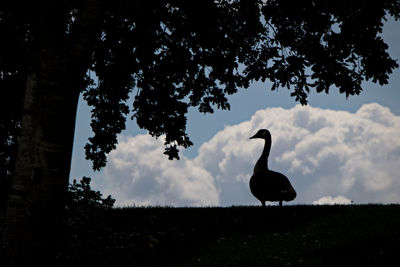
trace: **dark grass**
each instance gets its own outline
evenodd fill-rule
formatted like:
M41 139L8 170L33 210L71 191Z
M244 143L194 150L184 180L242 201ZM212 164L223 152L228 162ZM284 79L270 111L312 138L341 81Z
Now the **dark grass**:
M86 237L87 241L79 244L80 262L100 265L125 266L189 265L216 266L228 265L244 266L390 266L400 251L400 205L352 205L350 206L296 206L274 207L186 208L131 208L115 209L108 211L98 223L78 234L81 243ZM69 256L78 256L76 252ZM60 260L66 262L62 256Z
M279 207L275 206L265 207L193 208L126 208L114 209L94 214L85 214L84 218L76 218L69 223L60 239L58 263L64 266L219 266L396 266L400 245L400 205L360 205L338 206L308 206L300 205Z

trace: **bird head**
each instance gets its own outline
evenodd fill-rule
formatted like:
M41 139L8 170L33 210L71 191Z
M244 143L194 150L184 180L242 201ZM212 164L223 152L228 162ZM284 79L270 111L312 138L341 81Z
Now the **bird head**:
M251 137L250 138L250 139L259 138L267 140L271 140L271 136L270 132L266 129L260 129L256 134Z

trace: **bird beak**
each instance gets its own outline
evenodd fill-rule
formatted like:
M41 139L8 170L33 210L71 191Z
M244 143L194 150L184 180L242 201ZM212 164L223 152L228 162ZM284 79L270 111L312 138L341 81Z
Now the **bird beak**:
M256 133L255 135L249 138L249 139L253 139L258 137Z

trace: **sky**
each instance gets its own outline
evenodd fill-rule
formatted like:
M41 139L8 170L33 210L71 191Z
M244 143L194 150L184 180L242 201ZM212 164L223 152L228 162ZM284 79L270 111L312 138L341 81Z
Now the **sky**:
M297 192L297 198L285 205L307 204L400 203L400 103L400 69L396 69L390 76L389 85L382 86L364 81L362 94L347 98L332 87L329 94L310 92L308 106L302 106L295 102L286 88L281 88L277 91L270 91L271 83L254 83L247 89L239 89L238 93L229 97L231 111L216 110L213 114L204 115L191 108L188 114L187 132L194 145L186 150L182 148L180 161L170 161L164 154L163 140L153 138L137 127L134 121L127 120L127 129L119 135L117 148L109 154L107 166L101 172L92 172L90 161L85 160L83 147L91 135L90 122L90 109L83 100L79 101L71 169L71 179L79 179L84 176L92 177L92 187L106 195L112 194L118 206L212 206L257 205L261 204L251 195L248 184L254 165L260 155L264 145L261 139L248 140L258 129L265 128L270 130L272 137L272 145L268 168L286 174ZM384 28L382 36L389 46L389 54L400 62L400 23L389 19Z

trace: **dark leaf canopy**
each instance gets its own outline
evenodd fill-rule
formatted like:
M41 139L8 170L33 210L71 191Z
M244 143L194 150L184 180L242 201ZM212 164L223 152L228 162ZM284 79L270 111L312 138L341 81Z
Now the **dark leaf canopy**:
M220 2L206 1L199 2L183 1L157 2L142 1L109 9L102 36L94 53L93 69L99 80L98 86L89 88L84 95L89 104L94 106L92 127L96 135L86 147L88 157L94 160L95 168L104 166L105 154L114 148L117 141L115 134L125 128L125 117L130 112L126 102L130 93L134 94L133 117L141 128L147 129L152 136L165 135L166 154L171 158L178 158L177 146L189 147L192 143L186 133L186 114L189 107L198 107L200 112L208 113L213 112L213 107L229 109L226 95L235 93L238 87L247 87L245 79L239 72L239 66L253 50L259 38L262 27L257 1Z
M189 108L196 107L202 113L212 113L215 108L230 109L226 96L236 92L240 88L247 88L253 80L269 80L273 82L272 90L282 86L288 88L296 101L307 105L307 96L312 91L328 93L330 89L336 88L347 96L361 93L362 80L371 80L382 85L388 82L389 75L399 64L387 54L388 45L381 38L384 16L390 15L398 20L400 16L400 0L371 1L363 0L346 1L342 0L332 1L308 0L299 1L277 0L260 1L250 0L210 0L194 1L180 0L150 1L97 1L101 11L101 34L97 36L88 71L95 74L96 80L92 81L89 75L82 82L84 97L92 109L92 127L94 134L85 147L87 158L92 160L94 170L106 165L106 155L117 145L117 136L125 127L126 117L132 117L141 128L147 129L152 136L165 138L166 153L170 159L178 157L178 146L187 147L192 144L186 132L186 114ZM2 94L14 100L6 101L1 98L2 103L21 109L21 96L25 82L26 62L31 56L30 40L36 36L30 27L36 22L35 18L10 4L4 11L0 11L0 30L3 36L8 36L0 44L0 78ZM65 23L65 47L76 34L80 20L80 8L85 1L60 1L64 5ZM3 148L14 128L18 129L19 121L11 116L4 117L2 112L0 128ZM21 88L11 95L11 88ZM128 103L128 99L133 99L133 104Z
M268 1L262 9L266 26L256 58L249 62L245 71L248 79L270 79L273 83L272 91L278 87L286 87L292 90L291 95L302 104L307 104L307 96L312 87L318 92L324 91L328 93L331 86L336 86L341 93L345 93L346 97L362 92L361 83L365 78L381 85L388 83L388 76L398 65L387 53L387 46L380 36L386 12L398 19L400 12L400 1Z

